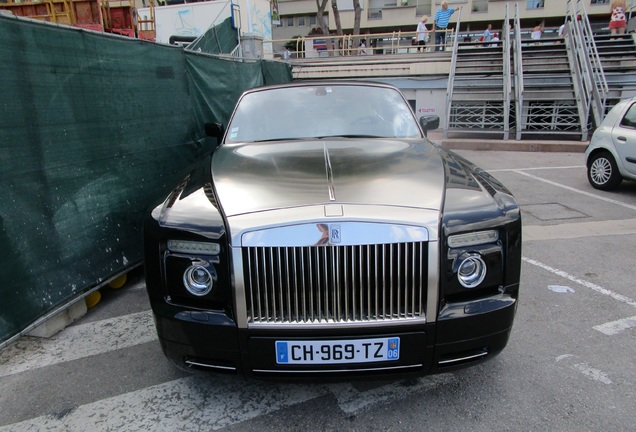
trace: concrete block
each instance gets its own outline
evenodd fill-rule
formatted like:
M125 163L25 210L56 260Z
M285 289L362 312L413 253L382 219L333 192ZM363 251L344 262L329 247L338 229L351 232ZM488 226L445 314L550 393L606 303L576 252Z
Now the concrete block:
M76 320L84 316L87 312L86 302L83 299L76 302L61 312L50 318L26 334L29 336L46 338L51 337L59 332Z

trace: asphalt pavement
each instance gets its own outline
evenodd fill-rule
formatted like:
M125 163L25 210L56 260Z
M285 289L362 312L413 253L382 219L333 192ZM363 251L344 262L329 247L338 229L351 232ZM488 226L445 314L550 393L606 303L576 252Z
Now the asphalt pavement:
M336 431L635 431L636 419L636 296L634 258L636 254L636 183L624 182L616 193L593 190L586 179L582 152L536 152L456 150L501 180L514 193L522 208L524 228L523 257L520 303L510 342L502 353L486 363L465 370L410 380L300 384L280 384L245 380L232 376L195 377L175 369L162 355L154 330L141 270L130 273L128 283L120 289L103 288L101 302L71 326L49 340L25 337L0 352L0 431L60 430L79 431Z

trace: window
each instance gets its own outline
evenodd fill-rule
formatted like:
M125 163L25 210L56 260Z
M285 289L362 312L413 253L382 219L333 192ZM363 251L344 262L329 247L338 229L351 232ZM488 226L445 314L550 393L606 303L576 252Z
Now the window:
M527 0L527 9L540 9L544 8L544 0Z
M305 26L305 17L301 16L302 17L298 17L298 26L300 27Z
M621 126L633 128L636 128L636 104L633 104L628 111L624 117L621 122Z
M474 12L488 12L488 1L486 0L473 0L471 11Z
M317 23L317 20L316 16L310 16L309 19L309 23L311 27L315 27Z
M294 17L288 17L287 20L287 27L293 27L294 25Z

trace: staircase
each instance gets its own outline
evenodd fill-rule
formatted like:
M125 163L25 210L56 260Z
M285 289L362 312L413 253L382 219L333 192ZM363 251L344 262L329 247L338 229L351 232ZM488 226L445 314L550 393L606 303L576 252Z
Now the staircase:
M569 62L566 45L556 40L543 39L538 45L529 40L524 40L521 47L524 94L523 99L520 129L522 135L540 135L551 134L576 136L581 134L580 108Z
M506 140L510 132L514 130L517 140L529 136L535 137L556 136L562 138L587 140L590 133L618 101L636 95L636 36L632 34L612 36L608 34L594 35L580 0L568 0L568 36L567 40L543 38L538 44L526 35L522 39L522 33L507 32L499 48L487 48L475 43L455 43L454 55L457 61L451 66L444 137L451 133L460 135L482 133L501 133ZM518 10L516 6L513 29L521 29ZM505 99L510 89L506 81L513 82L512 99ZM506 62L514 66L507 73ZM507 9L505 22L509 22Z
M445 131L459 132L475 134L484 134L502 132L507 128L505 120L508 113L508 109L504 83L504 69L503 48L500 43L495 47L484 47L482 42L464 42L458 44L455 67L453 87L449 113L448 125Z
M608 85L609 90L606 96L606 112L608 112L616 103L622 99L631 97L636 95L636 36L632 34L617 35L613 37L608 34L603 34L599 35L595 35L595 42L603 68Z

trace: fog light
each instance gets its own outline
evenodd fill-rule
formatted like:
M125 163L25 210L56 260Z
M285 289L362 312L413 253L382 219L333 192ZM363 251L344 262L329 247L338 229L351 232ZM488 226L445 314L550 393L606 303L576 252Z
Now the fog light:
M477 287L484 279L486 275L486 264L480 256L476 255L466 255L468 256L460 257L461 261L458 267L457 274L458 279L462 286L469 288Z
M213 284L213 278L209 270L205 267L196 263L187 268L184 273L183 279L185 288L192 294L196 296L205 296L212 290Z

